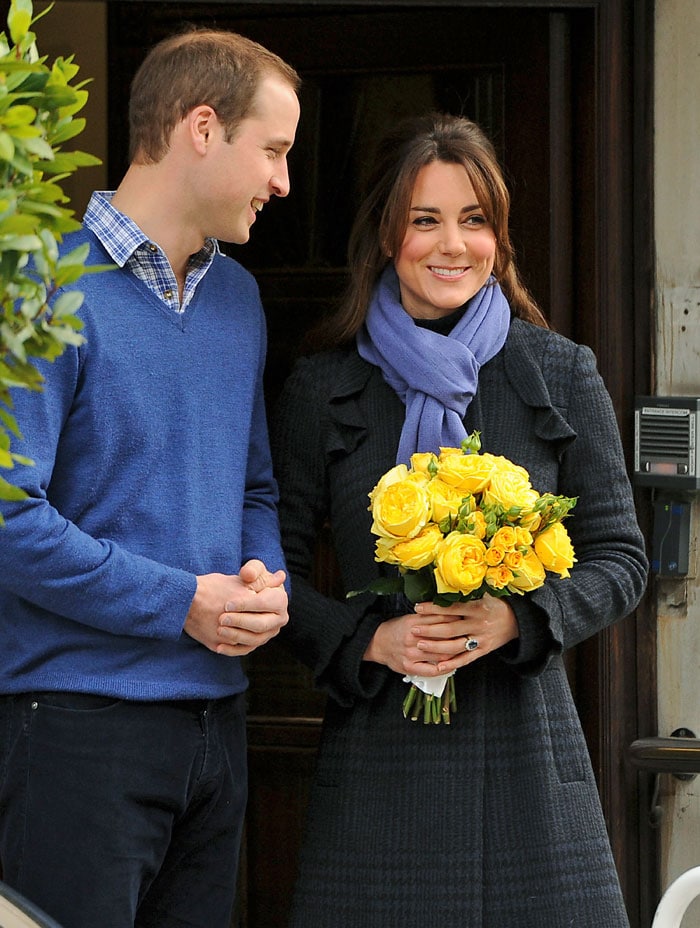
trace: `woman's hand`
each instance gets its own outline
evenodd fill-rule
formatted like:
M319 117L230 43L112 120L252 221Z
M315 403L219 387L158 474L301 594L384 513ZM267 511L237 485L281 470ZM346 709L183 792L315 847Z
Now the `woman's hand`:
M379 626L364 656L368 660L383 664L395 671L405 675L437 676L467 665L518 637L518 627L514 612L505 600L486 595L482 599L442 607L429 603L416 604L416 612L386 621ZM466 648L470 640L472 651Z
M435 665L438 674L446 673L468 664L499 648L518 637L519 631L514 611L505 599L492 597L486 594L483 598L466 603L456 603L447 607L438 607L431 603L416 604L417 620L415 624L416 646Z

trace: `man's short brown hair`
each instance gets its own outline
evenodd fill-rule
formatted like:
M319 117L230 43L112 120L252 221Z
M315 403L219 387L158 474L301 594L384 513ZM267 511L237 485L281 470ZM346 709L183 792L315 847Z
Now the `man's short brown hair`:
M152 48L138 70L132 83L129 107L130 140L129 159L151 164L160 161L167 151L171 134L175 127L194 107L207 104L214 109L230 140L238 124L249 115L255 94L261 78L276 74L298 93L300 78L296 71L278 56L258 43L231 31L194 28L163 40Z

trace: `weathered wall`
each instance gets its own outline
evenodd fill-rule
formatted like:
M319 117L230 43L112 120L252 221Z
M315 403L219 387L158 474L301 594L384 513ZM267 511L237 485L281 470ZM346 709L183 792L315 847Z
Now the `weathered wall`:
M656 390L657 394L700 396L700 96L700 4L695 0L657 0L655 31L655 221L657 317L656 322ZM658 623L659 735L667 736L678 727L690 728L700 738L700 584L696 549L688 579L657 581ZM662 884L663 888L688 868L700 865L700 777L685 783L665 775L662 779ZM700 924L700 900L694 901L682 925ZM697 497L693 505L691 533L695 548L700 525Z

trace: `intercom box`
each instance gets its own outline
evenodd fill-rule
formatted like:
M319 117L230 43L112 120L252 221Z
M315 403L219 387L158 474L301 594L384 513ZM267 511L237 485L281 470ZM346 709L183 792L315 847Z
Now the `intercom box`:
M634 480L637 484L669 490L700 490L700 476L698 472L700 396L636 396L635 404Z

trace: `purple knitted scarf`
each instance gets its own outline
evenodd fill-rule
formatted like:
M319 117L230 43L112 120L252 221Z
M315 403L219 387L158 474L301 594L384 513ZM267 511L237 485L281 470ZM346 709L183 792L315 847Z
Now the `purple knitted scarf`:
M360 356L380 368L385 379L405 404L406 414L397 454L397 463L408 464L412 453L430 451L438 453L440 447L459 447L466 434L464 419L467 408L476 393L480 366L497 354L505 342L511 319L510 307L498 283L492 277L470 301L466 312L447 336L416 325L400 303L399 281L392 263L383 272L374 291L363 329L356 336Z

